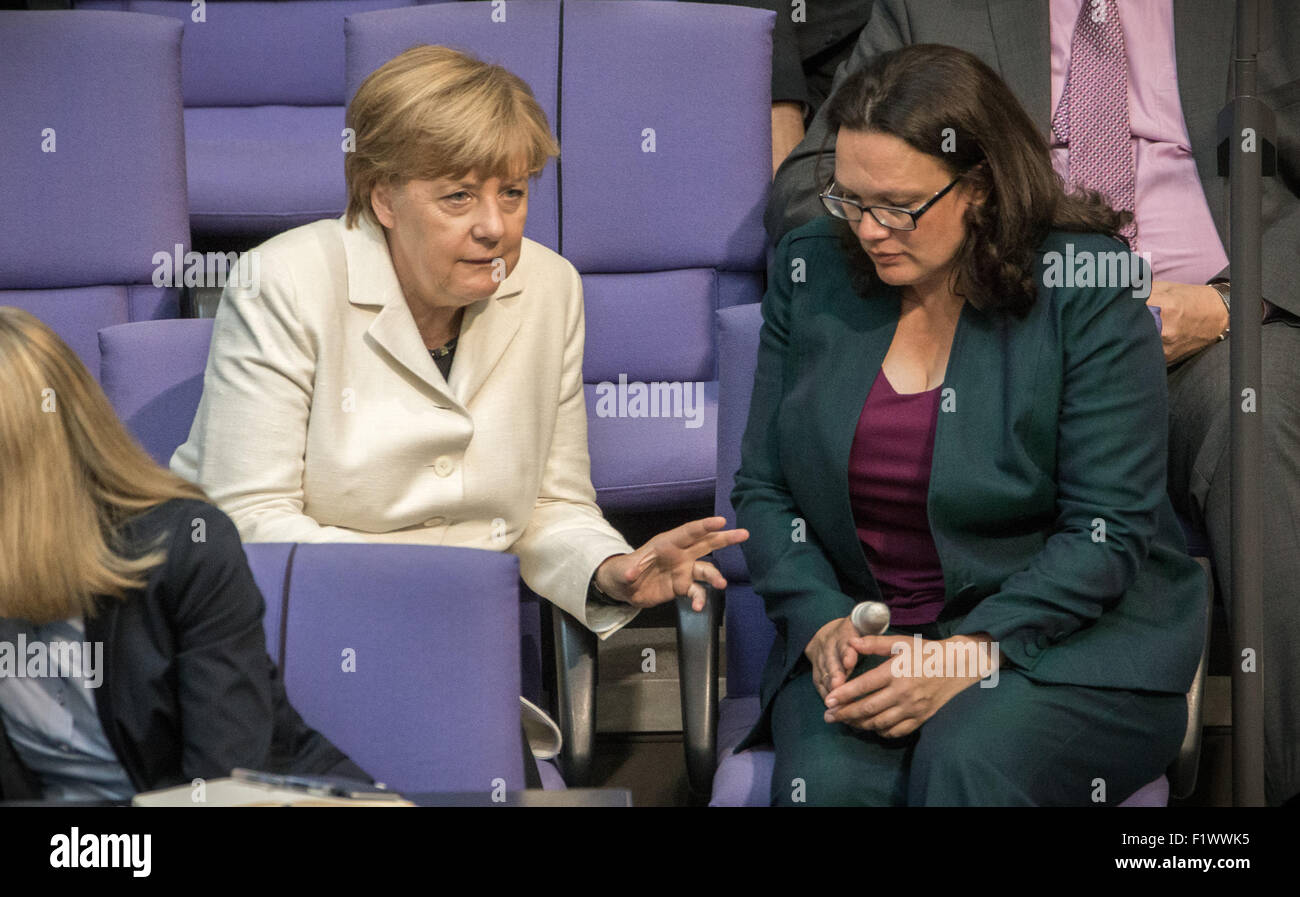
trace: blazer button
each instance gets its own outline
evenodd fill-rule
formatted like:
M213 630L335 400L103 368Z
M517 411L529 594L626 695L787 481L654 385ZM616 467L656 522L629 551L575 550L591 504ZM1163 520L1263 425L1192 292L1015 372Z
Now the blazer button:
M446 456L440 456L434 463L434 470L437 475L441 477L447 477L455 470L455 464L453 460Z
M437 527L443 525L445 522L445 518L440 516L436 516L427 520L423 524L424 527Z

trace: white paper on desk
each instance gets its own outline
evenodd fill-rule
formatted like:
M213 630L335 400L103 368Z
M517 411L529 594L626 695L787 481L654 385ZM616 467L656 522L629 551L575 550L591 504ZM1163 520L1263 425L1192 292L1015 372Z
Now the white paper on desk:
M188 784L137 794L132 800L132 806L153 807L241 807L264 806L416 806L407 800L387 800L357 799L311 795L300 791L228 778L205 780L201 785Z

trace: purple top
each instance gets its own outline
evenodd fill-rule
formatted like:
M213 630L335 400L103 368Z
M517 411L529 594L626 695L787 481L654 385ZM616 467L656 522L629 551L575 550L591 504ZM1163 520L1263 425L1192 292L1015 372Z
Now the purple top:
M943 574L928 522L927 501L936 421L941 392L940 387L921 393L899 395L880 370L861 412L849 458L849 493L857 531L870 568L891 611L891 624L917 625L936 621L944 605L945 597Z

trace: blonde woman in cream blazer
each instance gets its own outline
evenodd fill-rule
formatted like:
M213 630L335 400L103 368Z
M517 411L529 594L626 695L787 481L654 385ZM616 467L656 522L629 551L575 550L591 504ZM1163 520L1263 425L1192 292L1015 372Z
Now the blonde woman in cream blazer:
M702 556L747 537L718 517L692 521L632 549L602 517L590 479L582 372L584 325L581 280L571 263L523 235L529 182L559 150L527 85L514 75L446 48L424 46L407 51L369 76L348 106L348 125L356 134L356 150L347 155L348 212L340 219L319 221L276 236L253 251L253 288L227 287L217 313L203 394L188 440L171 458L172 470L197 483L233 519L245 541L377 541L507 550L519 556L524 582L599 634L607 637L644 608L689 595L697 611L704 607L704 582L723 588L726 580ZM431 352L451 365L445 377Z
M217 313L204 390L189 439L172 457L172 470L202 485L250 542L380 541L510 550L520 558L522 576L529 586L599 633L610 633L634 616L637 609L587 603L588 582L605 558L634 551L598 510L590 479L581 366L584 341L582 290L576 269L553 251L524 237L518 263L491 297L466 307L449 380L444 379L422 340L396 277L382 231L364 218L351 230L342 219L319 221L277 236L260 247L260 291L226 290Z

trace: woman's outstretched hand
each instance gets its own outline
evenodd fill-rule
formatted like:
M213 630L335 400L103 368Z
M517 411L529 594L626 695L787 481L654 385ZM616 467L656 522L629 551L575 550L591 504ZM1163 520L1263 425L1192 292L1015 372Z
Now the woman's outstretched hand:
M726 588L726 580L712 564L700 558L716 550L745 541L749 535L745 529L724 530L726 519L720 516L695 520L653 537L631 554L616 555L606 559L596 570L596 584L607 596L639 608L649 608L685 595L691 597L694 611L703 611L707 594L698 581L706 582L718 589Z

